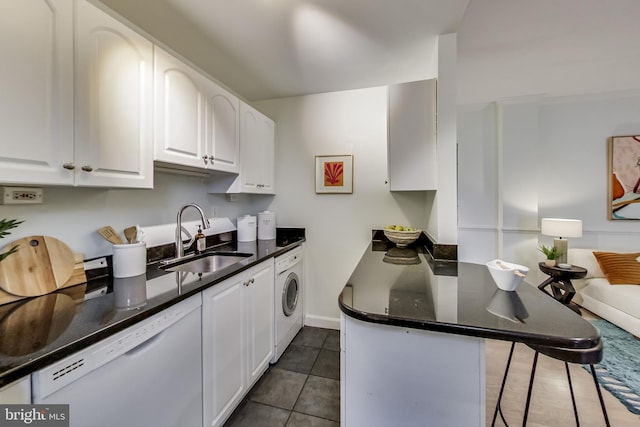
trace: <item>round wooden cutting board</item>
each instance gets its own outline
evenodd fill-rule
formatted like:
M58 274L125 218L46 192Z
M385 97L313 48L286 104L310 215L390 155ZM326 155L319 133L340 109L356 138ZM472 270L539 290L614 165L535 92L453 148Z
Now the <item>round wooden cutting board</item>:
M72 250L63 242L50 236L29 236L15 241L5 246L0 253L7 251L13 246L18 245L18 250L0 262L0 287L5 291L13 295L29 297L44 295L54 291L63 286L72 275L74 268L74 256Z

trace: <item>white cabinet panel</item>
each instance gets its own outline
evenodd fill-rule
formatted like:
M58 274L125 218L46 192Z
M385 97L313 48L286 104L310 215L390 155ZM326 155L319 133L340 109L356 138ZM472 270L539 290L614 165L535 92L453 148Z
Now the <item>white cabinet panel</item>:
M73 41L72 0L0 0L0 53L2 60L0 71L0 86L2 90L0 105L0 182L7 183L55 184L72 185L74 172L63 168L63 164L73 162Z
M248 365L248 382L249 387L257 381L268 365L273 355L274 347L274 332L273 328L274 316L274 275L273 262L262 264L256 269L250 270L250 283L247 287L245 302L249 344Z
M244 325L242 313L242 303L243 283L242 278L232 278L208 289L203 292L203 329L204 415L205 425L221 425L241 400L246 391L244 378L243 361L243 356L245 345Z
M27 0L18 2L1 0L0 27L0 53L4 59L0 71L0 84L5 92L0 102L0 182L22 184L95 186L150 188L153 183L153 168L151 148L152 100L152 43L101 10L83 0L77 0L75 21L72 0Z
M31 377L30 375L0 388L0 403L5 404L31 404Z
M390 191L399 191L437 190L436 147L436 79L427 80L393 85L389 87L388 150L388 170Z
M171 55L156 46L155 51L155 126L154 159L177 164L196 167L204 167L203 159L205 146L204 131L204 106L205 98L202 79L196 72Z
M205 170L214 170L234 173L238 173L239 119L239 99L219 86L214 82L179 59L156 46L155 51L155 128L154 159L166 165L185 166Z
M76 176L76 184L84 186L133 187L150 188L153 184L152 141L153 59L153 48L151 42L86 1L78 1L76 20L76 112L75 165L79 170Z
M240 103L238 98L211 82L209 88L209 96L207 122L208 131L207 134L209 150L213 159L210 158L210 169L233 173L238 173L239 169L239 114Z
M244 102L240 102L240 175L236 177L222 176L214 176L210 182L209 193L242 193L265 194L275 194L275 122Z
M241 401L251 387L262 375L268 367L274 351L274 269L273 258L259 264L208 289L203 292L203 318L204 426L221 426Z

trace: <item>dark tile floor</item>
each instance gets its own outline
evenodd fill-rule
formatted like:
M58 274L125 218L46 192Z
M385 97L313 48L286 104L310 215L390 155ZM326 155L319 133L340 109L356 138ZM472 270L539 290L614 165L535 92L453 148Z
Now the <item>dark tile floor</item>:
M298 334L276 364L271 366L263 376L250 391L247 396L225 424L225 427L297 427L301 426L318 427L338 427L340 415L340 356L339 331L305 326Z

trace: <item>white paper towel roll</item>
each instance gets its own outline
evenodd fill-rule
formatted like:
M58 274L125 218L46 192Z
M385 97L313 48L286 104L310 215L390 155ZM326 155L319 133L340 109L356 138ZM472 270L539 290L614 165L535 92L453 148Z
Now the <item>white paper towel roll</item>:
M256 240L256 232L257 220L255 216L246 215L237 218L237 242L250 242Z
M266 211L258 213L258 240L268 240L276 238L276 221L275 212Z

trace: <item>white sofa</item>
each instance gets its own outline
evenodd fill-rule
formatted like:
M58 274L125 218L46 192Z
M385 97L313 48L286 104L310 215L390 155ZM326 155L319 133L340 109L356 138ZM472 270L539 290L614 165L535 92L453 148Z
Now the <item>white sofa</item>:
M577 280L571 280L577 292L572 301L601 317L629 332L636 337L640 337L640 284L618 285L611 285L605 276L593 254L594 249L569 249L568 253L568 263L586 268L588 272L585 278Z

